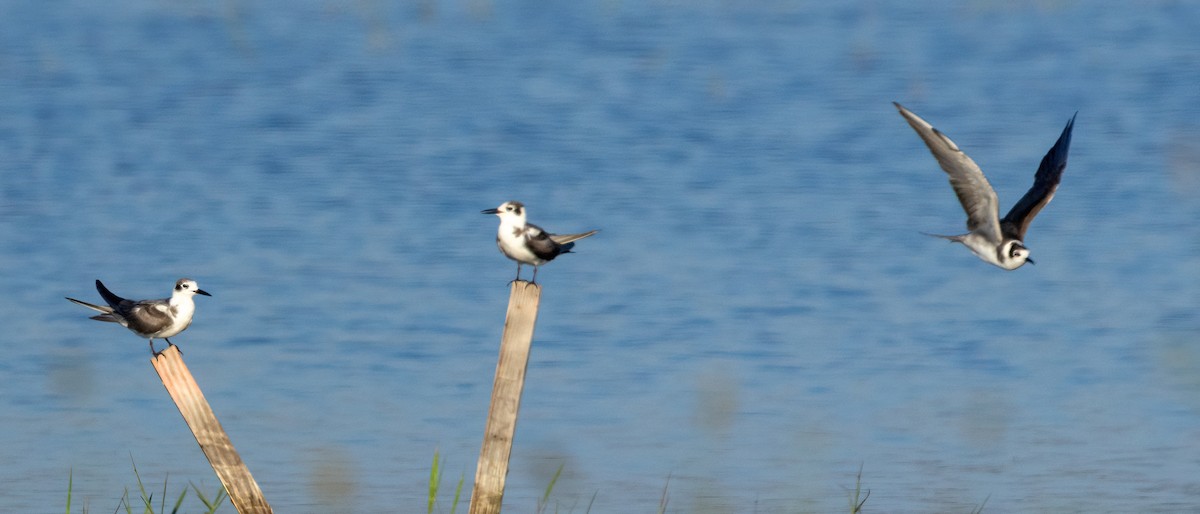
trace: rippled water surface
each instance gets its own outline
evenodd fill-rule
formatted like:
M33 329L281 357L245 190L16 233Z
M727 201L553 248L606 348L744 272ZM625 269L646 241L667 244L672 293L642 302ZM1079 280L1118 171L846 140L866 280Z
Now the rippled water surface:
M94 300L93 279L131 297L164 297L175 279L189 275L207 291L191 329L173 339L277 512L423 512L433 452L444 456L447 488L475 471L513 265L495 250L496 219L478 212L513 198L527 203L532 221L558 232L603 229L538 274L544 289L505 500L508 511L531 512L560 465L550 507L562 511L657 512L665 487L670 512L844 512L859 469L873 512L992 512L1178 512L1200 509L1200 66L1200 5L1170 1L1099 6L1082 2L624 2L134 1L108 2L15 0L0 22L0 195L0 512L61 512L70 472L76 504L109 513L134 480L130 459L152 489L169 476L168 497L190 480L210 492L219 484L149 364L146 344L120 327L92 322L63 296ZM1064 185L1025 238L1038 264L1007 273L923 232L957 233L964 218L942 171L889 102L900 101L950 135L983 166L1006 208L1027 189L1038 162L1072 114L1079 112Z

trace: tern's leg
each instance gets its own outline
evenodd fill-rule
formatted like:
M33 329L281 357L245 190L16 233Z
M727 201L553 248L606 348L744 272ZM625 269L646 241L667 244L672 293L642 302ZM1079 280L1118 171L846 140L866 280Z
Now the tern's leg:
M535 265L534 268L533 277L531 281L532 284L536 284L536 278L537 272L539 267Z
M150 350L153 356L158 356L159 352L156 351L154 346L153 343L153 338L149 339L149 344Z
M181 348L171 342L170 342L168 338L164 338L168 343L169 347L172 346L173 346L179 351L180 355L182 355L182 351Z

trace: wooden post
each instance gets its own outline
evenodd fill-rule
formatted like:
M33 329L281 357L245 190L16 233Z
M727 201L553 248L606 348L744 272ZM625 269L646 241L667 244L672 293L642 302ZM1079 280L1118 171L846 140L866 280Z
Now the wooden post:
M534 329L540 300L540 286L524 281L513 281L501 344L490 407L468 514L500 514L505 482Z
M262 492L230 441L184 362L177 347L171 345L151 360L152 364L228 494L235 509L241 514L272 514L272 509L264 498Z

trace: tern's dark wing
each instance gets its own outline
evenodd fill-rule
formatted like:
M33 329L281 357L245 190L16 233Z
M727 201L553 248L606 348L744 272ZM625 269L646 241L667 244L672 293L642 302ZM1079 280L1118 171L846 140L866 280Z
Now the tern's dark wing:
M527 224L524 230L529 249L539 258L548 261L553 259L561 253L561 246L551 236L538 226L531 224Z
M129 301L113 293L105 287L101 281L97 279L95 283L99 293L108 305L114 309L118 309L121 304Z
M992 187L977 164L963 152L959 148L952 140L918 116L897 103L893 102L900 113L923 140L942 168L949 175L949 180L967 216L967 227L968 231L982 234L997 245L1001 242L1001 236L998 212L998 199Z
M1043 158L1035 175L1035 182L1026 194L1019 200L1002 220L1003 235L1022 240L1031 222L1045 205L1053 198L1066 166L1075 118L1074 114L1063 130L1057 141Z
M142 311L146 309L138 307L147 302L145 300L137 302L123 298L111 292L100 280L96 280L96 287L99 293L108 304L115 315L125 319L128 323L127 327L141 331L133 326L139 322L133 316L149 316L152 320L155 315L138 314L134 311Z

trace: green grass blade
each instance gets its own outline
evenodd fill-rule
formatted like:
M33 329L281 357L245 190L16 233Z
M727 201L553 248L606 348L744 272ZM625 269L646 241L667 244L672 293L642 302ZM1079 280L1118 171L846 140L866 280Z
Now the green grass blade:
M131 455L131 462L137 481L140 492L145 514L154 514L152 506L152 496L147 494L147 493L142 480Z
M132 507L129 501L129 491L127 486L124 491L123 495L121 499L121 504L125 505L126 513L128 514L132 514Z
M665 514L669 500L668 490L669 488L669 483L671 478L671 474L669 473L663 488L663 491L660 500L660 504L658 514Z
M211 509L212 505L202 491L193 483L189 483L194 490L198 498L205 506L207 508Z
M984 508L989 500L990 500L990 493L976 509L972 510L972 514L980 514L983 512Z
M598 490L596 491L595 491L589 502L588 506L585 512L585 514L590 514L590 511L593 505L598 494Z
M565 463L562 463L558 468L548 484L546 489L542 497L538 502L537 513L541 514L548 505L548 499L552 492L554 487L562 472Z
M172 511L171 509L171 514L178 514L182 503L187 494L188 490L185 486L180 495L174 505ZM164 489L164 499L166 493Z
M198 498L207 510L207 514L213 514L222 505L224 500L227 498L227 494L223 485L214 496L214 498L211 502L208 498L194 483L190 483L191 486Z
M870 495L871 491L867 488L865 495L863 494L862 483L862 464L856 476L856 485L853 491L853 494L849 496L849 504L851 514L860 514L862 509Z
M167 495L167 490L169 479L169 472L164 479L162 495L160 497L160 505L159 512L165 512L165 499Z
M429 484L429 492L427 510L427 514L432 514L440 485L441 477L441 473L439 461L439 450L435 449L430 473Z
M460 500L463 487L465 479L465 473L460 475L460 480L459 480L455 490L455 494L451 505L450 514L455 514L456 508Z
M216 500L212 509L208 514L214 514L217 509L225 500L229 499L229 495L223 485L216 496Z
M71 514L71 506L73 483L73 467L69 472L69 478L67 495L66 506L66 514Z

